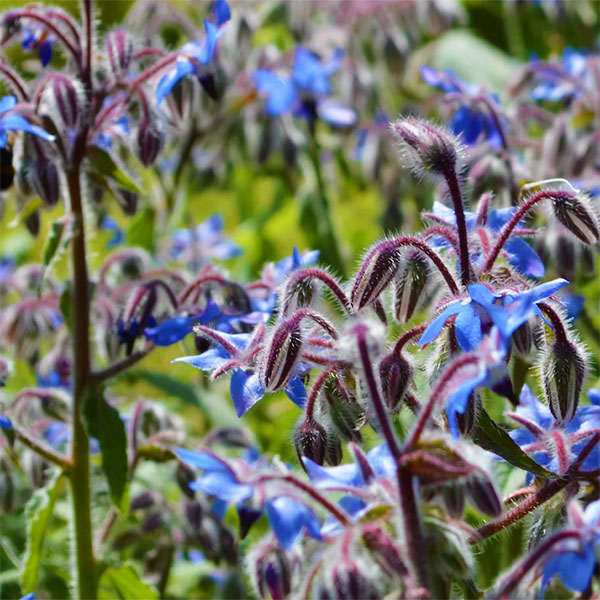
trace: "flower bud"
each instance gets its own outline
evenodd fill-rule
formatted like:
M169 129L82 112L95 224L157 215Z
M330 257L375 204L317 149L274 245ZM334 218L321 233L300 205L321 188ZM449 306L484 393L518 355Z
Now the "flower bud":
M515 349L521 356L528 357L531 352L533 341L533 328L529 321L527 321L517 329L512 336L512 342Z
M333 426L345 440L362 443L362 437L360 430L365 423L366 417L366 413L354 396L350 393L339 376L331 375L326 381L323 386L323 392L328 404L329 415Z
M396 318L400 323L406 323L421 307L426 299L429 285L431 281L431 271L428 260L419 252L415 251L407 255L406 260L403 264L395 284L394 305L394 310Z
M463 436L467 436L471 431L476 421L479 410L481 409L482 403L481 395L479 391L474 391L469 397L465 411L462 414L458 412L456 414L456 418L459 431Z
M13 182L15 175L15 170L12 163L13 159L12 151L7 147L0 148L0 191L4 191L10 188Z
M266 590L274 600L284 600L291 592L292 575L289 562L283 550L277 547L273 547L268 554L258 561L257 566L258 572L256 575L259 591L262 598L266 598Z
M46 206L54 206L58 202L60 194L59 179L58 171L54 162L50 161L45 157L40 157L36 162L32 174L32 183L36 192L42 199Z
M152 165L156 159L163 145L164 137L160 131L154 126L148 123L142 123L138 129L137 142L137 155L143 165L147 167Z
M312 277L304 277L297 279L292 276L288 281L283 292L282 307L282 314L286 315L290 314L299 309L304 308L309 308L312 304L317 295L317 284Z
M441 488L442 500L447 511L450 516L457 519L461 518L464 512L465 498L464 488L462 484L463 483L449 482Z
M308 417L301 420L294 433L294 443L297 454L301 464L303 466L302 456L306 456L319 465L323 465L325 458L327 443L327 433L324 427L313 419Z
M337 600L365 600L369 599L376 600L381 597L379 591L374 581L366 576L355 561L349 557L345 557L333 565L328 574L329 585L327 586L332 593L331 597Z
M501 514L502 510L502 505L495 488L490 480L482 475L476 475L471 477L467 481L467 489L473 505L476 509L485 514L493 517Z
M401 577L408 573L398 550L398 544L380 527L373 523L368 523L363 529L362 538L366 547L372 554L376 562L389 577L399 576Z
M379 366L379 370L382 389L386 403L390 411L394 411L398 409L412 381L413 377L414 368L410 362L401 354L391 353L382 359Z
M284 387L289 381L295 372L295 368L300 359L303 345L303 337L298 319L292 318L278 325L273 335L267 350L265 358L262 363L259 375L261 382L266 390L273 391Z
M82 91L79 86L75 85L74 80L66 76L60 74L52 75L51 79L46 85L43 95L44 104L48 107L50 116L54 122L58 130L65 131L70 131L75 129L77 125L84 100Z
M576 345L566 340L557 339L550 348L542 364L541 374L547 403L553 415L557 421L569 421L573 416L577 408L585 374L586 364L584 355Z
M597 219L590 206L589 199L580 194L575 194L564 192L552 197L552 202L556 218L572 233L585 244L593 244L598 242L600 238L600 232Z
M443 175L455 169L460 145L456 137L440 127L435 126L425 121L414 118L408 117L391 124L391 129L400 143L400 156L404 166L411 169L417 174L430 173Z
M343 456L343 451L340 438L337 430L329 429L327 436L327 444L325 454L325 462L332 466L336 466L341 463Z
M105 49L111 73L114 80L118 80L125 76L129 68L133 53L133 40L129 31L122 29L116 29L108 33L105 39Z
M384 241L376 245L368 252L360 269L354 281L351 292L351 302L353 309L357 311L374 302L393 279L400 266L400 251L397 245L392 241Z
M39 233L40 227L40 214L39 210L36 210L24 220L24 223L30 233L33 237L37 237Z
M152 492L146 491L138 495L131 500L130 509L135 510L147 508L151 506L154 502L154 497Z
M153 513L146 518L142 523L141 528L144 533L148 533L154 531L159 528L163 525L163 520L160 513Z

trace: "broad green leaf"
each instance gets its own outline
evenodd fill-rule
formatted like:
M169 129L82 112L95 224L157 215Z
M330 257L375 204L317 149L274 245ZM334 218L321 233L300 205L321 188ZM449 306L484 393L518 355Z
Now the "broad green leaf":
M135 182L126 174L118 166L110 155L110 154L96 146L90 146L87 153L92 169L96 171L103 176L112 180L121 188L139 194L142 192Z
M84 413L89 434L98 440L102 458L102 467L107 479L112 500L115 505L122 512L126 512L129 504L128 491L128 478L127 439L125 425L118 412L104 397L102 390L98 389L89 393L85 400Z
M39 209L42 207L43 203L42 199L38 196L34 196L27 201L23 206L14 219L8 224L10 228L15 228L24 223L27 219L29 217Z
M37 490L26 505L26 519L28 524L27 537L27 544L21 577L22 592L26 594L34 592L37 586L42 555L43 545L48 524L52 515L55 502L60 491L62 476L58 471L51 481L43 488Z
M143 582L138 574L132 566L127 564L120 567L108 567L101 575L99 582L98 596L99 600L153 600L159 597L157 593L150 585Z
M501 428L492 420L487 412L482 409L479 414L478 420L474 427L471 435L474 443L483 448L500 456L513 465L532 473L548 478L557 476L544 468L522 451L520 447L512 440L506 431Z
M143 210L139 211L130 223L127 234L127 245L132 246L138 246L150 251L153 250L155 229L155 212L152 208L148 207Z
M65 223L61 220L57 220L52 223L49 234L44 247L43 254L43 264L46 268L50 264L58 249L65 229Z
M72 306L71 291L71 287L69 282L67 282L62 290L59 303L59 307L64 320L66 325L70 332L72 332L73 321L72 314Z

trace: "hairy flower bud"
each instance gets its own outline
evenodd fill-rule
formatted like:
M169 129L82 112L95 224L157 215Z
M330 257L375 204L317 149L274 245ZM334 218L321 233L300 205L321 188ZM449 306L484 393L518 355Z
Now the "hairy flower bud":
M333 426L345 440L362 443L362 437L360 430L365 423L366 415L365 411L348 389L341 378L336 375L331 375L326 381L323 386L323 393L328 405L328 411Z
M325 462L332 466L336 466L341 463L343 456L343 451L340 438L337 429L329 429L327 436L327 444L325 454Z
M547 403L555 419L559 421L569 421L573 416L577 408L585 374L586 364L584 355L576 345L567 340L561 340L557 339L549 349L542 363L541 376Z
M398 549L398 544L379 526L373 523L369 523L363 528L362 539L367 549L371 552L374 559L384 572L390 577L401 577L407 574L407 570L404 564Z
M131 500L130 509L135 510L147 508L151 506L154 502L154 497L153 492L145 491L135 497Z
M461 518L464 511L465 499L464 487L462 482L447 482L442 488L441 494L444 505L449 515L454 518L459 519Z
M83 103L83 92L73 79L60 74L52 75L51 80L47 83L43 93L44 104L48 109L49 115L52 119L56 127L61 131L70 131L75 129L78 123Z
M482 401L480 392L476 390L469 397L464 413L457 413L456 418L459 431L463 436L467 436L471 431L476 421L478 413L482 405Z
M327 447L327 433L324 427L312 418L303 418L297 427L294 433L294 445L301 465L303 465L302 457L306 456L316 463L322 465L324 461Z
M58 171L56 167L55 163L42 156L36 162L31 175L34 188L41 198L46 206L53 206L58 202L60 194L59 179Z
M512 342L515 349L521 356L528 357L531 351L533 343L533 326L528 320L522 325L512 334Z
M600 232L596 216L591 208L589 201L586 197L580 194L561 193L552 198L552 202L555 216L568 230L584 243L589 244L597 243L600 239Z
M397 320L401 323L406 323L422 306L427 297L427 293L431 279L431 271L428 260L419 252L415 251L408 254L407 255L395 283L394 304L394 312Z
M285 386L293 375L297 364L300 359L303 345L303 338L299 320L293 317L278 326L273 335L262 363L259 375L261 382L266 390L273 391Z
M413 377L414 368L410 362L401 354L390 353L381 360L379 367L379 371L382 389L386 403L390 411L394 411L398 409L412 381Z
M309 308L312 304L317 295L317 282L311 277L303 277L299 280L293 276L288 281L284 289L282 301L282 314L286 315L290 314L299 309L304 308Z
M109 32L105 38L105 50L112 77L116 80L120 79L127 73L133 54L133 40L129 31L120 28Z
M163 145L164 137L161 132L153 125L149 123L144 123L139 126L137 137L137 155L144 166L150 166L154 163Z
M291 564L283 550L274 544L267 543L258 545L254 551L258 553L257 557L250 556L253 569L252 575L254 578L261 598L267 598L267 591L273 600L283 600L291 594L292 574Z
M467 481L467 489L473 505L478 510L483 513L490 516L497 516L501 514L502 510L502 506L501 501L492 482L486 477L481 474L470 477Z
M407 117L391 124L391 130L400 143L400 155L405 167L412 169L417 174L429 173L443 175L455 169L460 145L456 137L442 128L423 120Z
M326 586L330 595L327 597L337 600L375 600L380 598L380 593L375 583L354 560L349 557L345 557L340 560L335 561L331 568L327 570L326 582Z
M353 284L350 298L353 309L357 311L374 302L393 279L400 266L400 248L392 241L385 241L375 245L367 254Z

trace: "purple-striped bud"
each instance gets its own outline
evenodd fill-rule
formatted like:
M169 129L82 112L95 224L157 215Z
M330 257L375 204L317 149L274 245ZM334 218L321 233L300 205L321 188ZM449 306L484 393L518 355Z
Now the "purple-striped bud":
M317 295L317 283L313 277L306 276L299 279L293 276L288 281L284 289L282 301L282 315L288 315L299 309L305 308L309 308L312 304Z
M83 92L80 87L74 83L75 80L60 74L55 74L46 85L43 95L44 103L48 108L49 115L59 131L67 131L74 130L77 126L84 101Z
M552 197L552 202L555 216L567 229L585 244L596 244L600 239L600 232L597 219L590 205L589 199L580 194L572 194L567 192L563 192Z
M284 387L294 374L296 366L300 359L303 346L303 337L299 320L293 317L280 324L276 329L271 339L261 365L259 376L262 384L267 391L273 391Z
M462 517L464 511L465 501L465 495L463 483L449 482L442 487L441 495L443 503L449 515L454 518L459 519Z
M376 600L380 597L380 593L374 581L360 568L359 564L349 557L345 557L340 560L335 562L329 571L327 579L329 584L328 587L332 598L339 600Z
M481 395L479 391L474 391L469 397L464 413L456 413L456 419L459 431L463 436L467 436L471 431L477 419L477 417L482 405Z
M394 306L394 312L397 320L401 323L406 323L422 306L427 298L427 294L432 277L431 269L428 260L420 252L414 251L407 254L395 283Z
M340 437L337 430L329 429L327 436L327 444L325 454L325 462L332 466L337 466L342 462L343 456L343 451Z
M406 394L413 379L414 367L402 354L398 355L394 353L391 353L382 359L379 366L379 370L382 390L387 405L390 411L396 411L399 407Z
M122 29L116 29L108 33L105 39L105 50L111 74L114 80L118 80L125 76L129 68L133 54L133 39L129 31Z
M390 577L402 577L407 574L407 570L400 555L398 548L398 544L379 526L373 523L369 523L363 528L362 537L363 541L366 547L371 553L374 559L383 571Z
M366 413L364 409L358 402L354 395L350 391L340 376L332 374L328 377L323 386L323 393L328 405L327 407L329 415L333 428L346 440L358 443L362 443L362 437L360 430L364 425L366 421Z
M518 353L519 354L524 357L528 357L531 352L533 345L534 334L533 333L535 325L527 321L518 328L513 334L511 339L513 346Z
M442 128L423 120L409 117L400 120L391 124L391 130L400 143L399 155L405 167L420 175L424 173L438 174L443 175L454 170L457 162L460 145L456 137Z
M294 433L294 445L301 465L303 465L302 457L304 456L309 458L316 463L320 465L324 463L327 446L327 433L324 427L315 420L307 417L301 420Z
M485 514L493 517L501 514L502 510L502 506L501 501L492 482L486 477L481 474L470 477L467 481L467 489L473 505L476 509Z
M34 189L41 198L46 206L53 206L57 204L60 195L59 176L55 163L42 156L36 162L31 176Z
M394 241L384 241L374 246L367 254L353 284L350 298L353 309L357 311L374 302L391 282L400 268L400 250Z
M251 574L255 580L257 588L261 598L267 598L268 593L273 600L283 600L288 597L291 592L292 584L292 569L288 558L282 549L273 543L268 542L263 544L258 544L253 551L257 556L250 555L249 560L252 570Z
M583 352L574 344L569 341L557 339L549 349L543 360L541 372L544 391L549 408L557 421L568 421L572 418L576 411L586 370L586 361Z
M144 123L139 126L137 137L137 155L143 165L147 167L153 164L163 146L164 138L163 134L151 123Z

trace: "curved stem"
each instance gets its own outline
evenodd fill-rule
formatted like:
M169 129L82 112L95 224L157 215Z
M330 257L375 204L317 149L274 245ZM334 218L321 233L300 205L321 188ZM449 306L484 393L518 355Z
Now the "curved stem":
M29 101L29 95L27 91L25 83L16 72L2 61L0 61L0 74L4 75L4 77L10 86L21 96L21 100L25 102Z
M349 314L352 310L348 299L342 289L332 276L320 269L304 269L295 272L289 280L287 286L290 287L299 283L304 279L308 279L312 278L320 280L333 294L337 299L346 313Z
M90 373L90 379L95 383L99 383L110 378L114 377L138 362L144 358L154 349L154 345L152 345L142 350L138 350L122 360L119 361L102 370L96 371Z
M397 341L391 353L399 357L405 345L412 339L423 333L427 327L427 324L424 324L411 329L403 334Z
M538 307L546 314L554 329L556 341L561 344L566 344L568 341L568 337L561 318L555 310L551 306L544 302L539 302Z
M64 456L45 444L32 437L27 430L21 427L17 424L13 423L13 428L16 438L33 451L50 462L63 470L68 475L72 466L71 462L68 457Z

